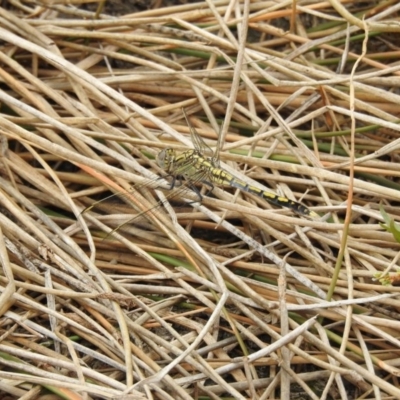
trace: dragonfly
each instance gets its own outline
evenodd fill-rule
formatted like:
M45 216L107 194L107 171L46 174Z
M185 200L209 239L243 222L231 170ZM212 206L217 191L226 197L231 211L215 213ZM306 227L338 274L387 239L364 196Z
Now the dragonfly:
M214 151L209 147L191 124L186 114L185 110L183 110L184 116L188 125L194 149L178 152L171 148L166 148L159 152L156 159L157 163L173 180L171 184L171 190L176 180L184 180L188 182L190 187L194 187L194 183L200 182L210 187L210 192L215 185L236 188L240 190L257 196L276 206L287 208L298 214L314 218L320 217L317 213L300 203L264 190L248 184L232 175L227 171L220 167L219 153L220 145ZM201 197L200 193L196 190L199 196Z
M171 148L166 148L160 151L156 157L156 161L159 167L168 174L163 178L171 178L169 186L166 190L172 190L176 186L176 182L185 182L181 189L171 194L167 198L179 197L186 192L190 187L197 195L200 203L203 196L195 185L198 183L202 183L209 187L208 193L212 191L215 185L236 188L240 190L257 196L276 206L288 208L297 214L313 218L319 217L319 215L302 204L293 200L283 197L248 184L234 176L227 171L220 167L219 150L221 146L217 145L215 152L209 147L191 124L183 108L183 113L190 131L190 137L195 148L179 152ZM145 216L148 212L162 205L162 200L156 206L141 212L133 218L134 220L141 216ZM115 195L111 195L105 199L96 202L82 211L85 213L95 207L100 203ZM111 233L118 230L127 224L132 223L132 218L116 227ZM134 189L136 190L149 185L154 186L154 178L151 182L145 183ZM119 194L123 199L124 195Z

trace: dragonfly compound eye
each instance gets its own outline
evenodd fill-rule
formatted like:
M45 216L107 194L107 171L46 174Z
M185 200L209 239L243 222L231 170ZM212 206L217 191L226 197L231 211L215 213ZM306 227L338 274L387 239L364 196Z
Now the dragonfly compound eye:
M161 151L158 155L156 160L158 165L167 172L171 173L170 169L173 167L174 163L175 155L176 155L174 150L170 148L166 148Z
M165 169L165 168L166 150L168 149L164 149L158 153L156 161L159 167L163 168L161 169Z

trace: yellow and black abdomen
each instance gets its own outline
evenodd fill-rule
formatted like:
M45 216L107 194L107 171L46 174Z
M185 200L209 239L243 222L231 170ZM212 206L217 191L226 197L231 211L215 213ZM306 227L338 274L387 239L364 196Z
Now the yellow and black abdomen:
M227 173L226 171L219 169L214 169L213 175L214 179L213 178L214 183L229 186L234 187L246 192L253 194L265 200L271 204L281 207L288 208L299 214L314 217L314 218L319 216L316 213L310 210L305 206L297 202L284 197L279 196L273 193L268 192L258 188L254 186L249 185Z

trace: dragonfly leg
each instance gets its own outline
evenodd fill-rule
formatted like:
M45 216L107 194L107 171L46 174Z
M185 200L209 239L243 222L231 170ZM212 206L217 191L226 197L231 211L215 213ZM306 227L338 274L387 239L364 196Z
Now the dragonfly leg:
M171 174L169 174L159 178L160 179L168 180L169 186L170 187L166 190L171 190L177 187L181 186L184 179L182 176L178 176ZM188 184L187 183L186 187L193 191L197 196L199 200L193 201L194 202L199 202L201 203L203 197L199 190L196 186ZM213 188L213 184L211 189L207 191L207 194L211 192ZM171 182L167 179L171 177L173 177L172 178ZM204 183L208 184L208 181ZM189 204L192 203L192 202L189 202Z
M197 195L198 199L197 201L193 201L193 203L197 202L201 203L202 199L203 199L203 195L202 195L197 187L193 185L188 185L188 189L189 188Z
M197 201L201 203L202 200L204 196L208 196L213 190L214 189L214 185L210 182L206 181L202 181L202 183L209 187L205 195L202 195L198 188L196 186L192 185L188 185L189 188L198 196L198 200Z
M182 179L179 177L175 176L172 174L167 174L169 175L165 175L157 179L157 180L161 180L162 179L167 181L169 185L169 188L165 190L171 190L175 188L175 186L180 186L182 182ZM172 178L172 180L170 182L168 178ZM176 184L178 180L179 184L179 185Z
M206 196L207 196L213 191L214 187L214 186L211 182L207 181L202 181L202 183L208 187L208 189L205 195Z

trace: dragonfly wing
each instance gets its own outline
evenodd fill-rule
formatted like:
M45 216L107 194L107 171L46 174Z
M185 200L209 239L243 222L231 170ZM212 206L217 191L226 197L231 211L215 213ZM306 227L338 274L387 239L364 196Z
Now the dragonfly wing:
M209 158L215 167L219 164L214 164L214 162L219 162L219 160L216 161L215 155L216 153L209 147L191 124L189 120L185 110L183 109L184 116L187 124L190 130L191 139L195 149L200 154L205 157Z

